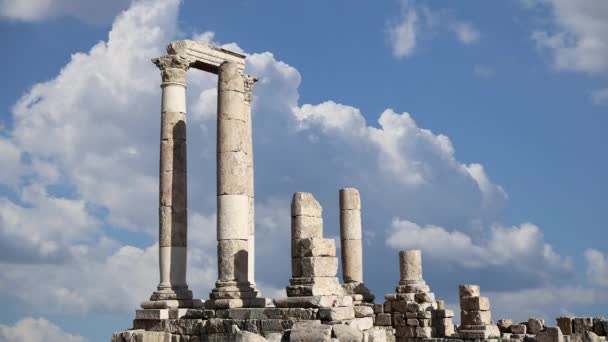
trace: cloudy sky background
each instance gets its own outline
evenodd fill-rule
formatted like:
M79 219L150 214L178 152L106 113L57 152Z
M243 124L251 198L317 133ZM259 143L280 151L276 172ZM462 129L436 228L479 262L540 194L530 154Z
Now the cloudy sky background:
M260 78L254 93L254 133L257 239L257 282L267 297L280 296L289 279L289 203L293 191L311 191L324 207L325 236L338 238L338 189L347 186L360 189L363 203L365 279L378 298L392 291L398 279L398 249L422 248L425 278L438 297L455 306L458 283L478 283L491 299L494 318L543 316L551 323L558 314L605 315L608 302L608 252L605 223L608 164L603 147L608 145L608 3L603 0L523 0L489 4L483 1L394 1L381 4L359 1L285 3L281 1L214 3L172 0L94 1L58 0L0 1L0 38L6 46L1 58L5 86L0 96L0 296L5 307L0 314L0 341L107 341L112 331L128 328L138 303L147 298L158 283L157 248L158 151L160 75L149 59L162 55L167 42L179 39L198 39L248 53L247 72ZM215 76L193 71L188 75L189 231L189 283L196 296L205 299L215 280Z

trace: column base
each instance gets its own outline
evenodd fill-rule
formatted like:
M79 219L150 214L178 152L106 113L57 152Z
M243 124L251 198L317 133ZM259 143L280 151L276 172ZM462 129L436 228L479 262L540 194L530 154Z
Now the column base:
M163 288L159 286L159 289L153 293L148 301L144 301L140 306L144 309L165 309L188 308L199 308L203 306L203 302L199 299L193 299L192 291L185 287L172 287Z
M266 299L260 296L260 292L255 287L255 283L247 282L239 283L234 281L224 282L216 281L216 288L212 289L209 300L205 302L205 307L209 309L247 308L258 308L266 306Z

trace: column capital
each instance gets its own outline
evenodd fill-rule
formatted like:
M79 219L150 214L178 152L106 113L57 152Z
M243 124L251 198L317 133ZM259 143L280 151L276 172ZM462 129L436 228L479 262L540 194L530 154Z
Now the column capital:
M254 86L254 85L258 80L258 78L252 76L247 74L243 74L244 84L244 93L245 101L249 103L252 101L252 93Z
M186 81L186 73L190 66L192 61L185 57L180 55L165 55L151 60L159 68L161 72L161 76L163 83L177 83L185 85Z

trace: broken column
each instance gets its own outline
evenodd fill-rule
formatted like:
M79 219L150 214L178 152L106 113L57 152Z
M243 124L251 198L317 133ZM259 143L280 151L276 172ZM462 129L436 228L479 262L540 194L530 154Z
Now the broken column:
M142 303L142 309L160 309L193 306L192 293L188 288L186 281L187 247L187 169L186 146L186 73L189 67L189 61L179 56L167 55L153 60L160 70L162 79L161 126L159 194L159 252L160 282L157 289L152 295L149 301Z
M480 296L480 287L477 285L459 285L459 291L461 314L461 324L458 329L458 337L466 339L486 339L490 337L500 337L500 332L498 326L492 324L489 298Z
M287 298L275 299L275 306L280 307L312 307L319 308L324 307L345 308L335 310L321 318L328 320L334 320L339 311L340 319L353 318L352 297L344 296L344 292L336 276L338 265L334 239L323 239L323 229L322 208L311 193L296 192L293 196L291 207L291 229L292 277L287 288Z
M422 274L421 250L405 250L399 252L400 279L395 293L385 295L386 302L380 307L376 309L376 321L383 321L390 322L395 329L395 335L397 339L442 337L451 336L453 332L452 318L454 314L451 310L446 310L443 306L443 301L439 301L441 308L424 280Z
M249 78L243 74L235 63L225 62L220 65L218 72L217 138L217 205L218 279L206 306L210 308L265 307L265 299L261 298L252 280L250 252L251 250L250 241L253 223L252 211L253 203L253 161L251 153L251 112L246 100L246 84Z
M358 190L351 188L344 188L339 191L341 249L343 278L344 284L342 285L346 293L353 296L354 304L360 304L364 302L372 303L375 296L363 285L363 265L362 242L361 207L361 202Z

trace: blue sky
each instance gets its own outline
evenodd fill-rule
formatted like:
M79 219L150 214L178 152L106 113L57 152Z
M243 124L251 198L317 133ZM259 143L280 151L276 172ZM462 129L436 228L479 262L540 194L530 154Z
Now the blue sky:
M280 296L289 279L289 200L294 191L311 191L323 205L326 237L338 237L338 188L349 186L361 190L365 236L365 281L378 298L392 291L398 279L397 250L422 248L425 278L438 297L455 306L458 283L479 283L492 302L494 318L542 316L549 322L562 314L605 315L608 281L608 248L604 239L608 165L602 150L608 143L608 23L608 3L603 0L438 1L221 2L141 0L83 1L0 1L0 37L6 48L1 60L6 84L0 96L0 285L5 310L0 313L0 340L18 341L107 341L112 331L128 328L138 303L146 299L158 283L156 213L160 76L149 60L160 55L168 42L179 39L198 39L248 53L248 72L261 78L254 92L254 140L256 176L257 282L267 297ZM188 79L189 152L189 283L196 296L206 299L215 279L215 77L192 71Z

